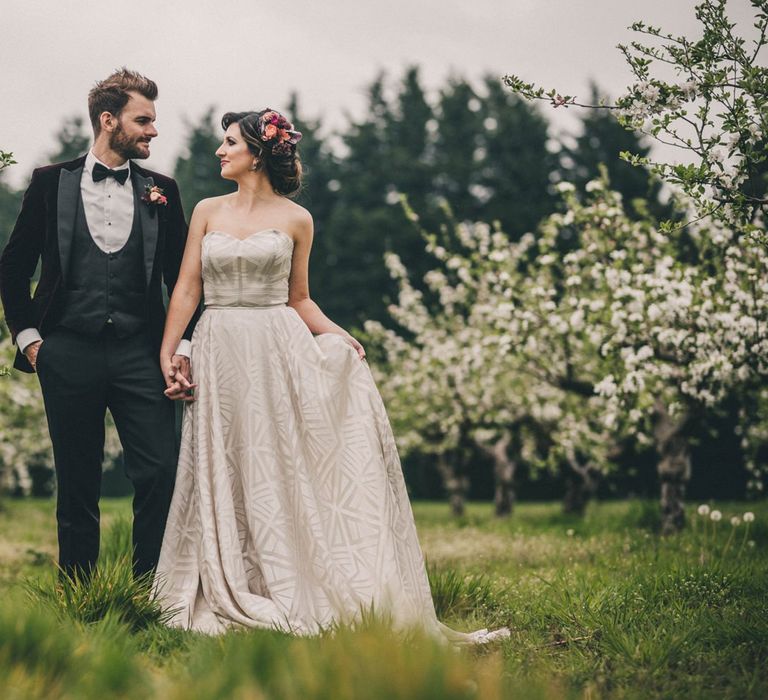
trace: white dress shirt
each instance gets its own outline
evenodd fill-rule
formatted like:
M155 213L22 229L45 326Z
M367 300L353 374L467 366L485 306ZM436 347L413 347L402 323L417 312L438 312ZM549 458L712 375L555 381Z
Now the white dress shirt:
M108 167L96 158L93 153L89 152L85 162L80 185L80 189L88 228L94 242L104 253L112 253L121 249L126 243L130 235L133 222L134 212L133 184L130 175L122 185L114 177L107 177L98 182L94 182L92 173L94 165L98 163ZM130 170L130 160L112 170Z
M87 225L94 242L104 253L113 253L124 247L131 233L135 208L134 200L133 184L130 175L123 185L112 177L108 177L98 182L94 182L92 174L94 165L99 162L106 167L90 150L84 164L80 188ZM17 336L17 345L22 352L29 345L42 339L37 328L29 328L21 331ZM188 340L182 338L175 354L190 356L191 344ZM111 169L115 170L130 169L130 160L124 164Z

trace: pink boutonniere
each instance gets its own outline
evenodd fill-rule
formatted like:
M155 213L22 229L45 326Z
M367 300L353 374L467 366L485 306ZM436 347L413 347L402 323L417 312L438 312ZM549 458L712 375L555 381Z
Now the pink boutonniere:
M163 189L155 185L156 186L145 185L145 192L141 199L148 205L166 206L168 201L163 192Z

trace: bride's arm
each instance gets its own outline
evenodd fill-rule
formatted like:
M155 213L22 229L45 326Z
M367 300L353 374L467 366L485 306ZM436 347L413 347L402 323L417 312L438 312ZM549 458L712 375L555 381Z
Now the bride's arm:
M186 392L194 387L180 372L176 372L172 362L172 357L178 344L200 301L202 293L201 246L206 227L206 200L202 200L195 208L190 222L189 231L177 281L170 299L160 353L160 362L167 388L165 394L172 399L192 400L194 398Z
M308 272L309 257L313 236L313 226L311 216L307 213L306 217L294 229L294 246L289 283L289 298L288 305L294 308L313 334L333 333L342 336L358 353L361 359L365 357L365 351L362 345L341 327L328 318L311 298L309 293Z

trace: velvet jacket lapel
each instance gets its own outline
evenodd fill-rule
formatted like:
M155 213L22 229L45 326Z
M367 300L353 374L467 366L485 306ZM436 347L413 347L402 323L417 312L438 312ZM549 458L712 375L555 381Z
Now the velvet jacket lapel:
M68 273L74 231L74 227L80 193L80 183L83 172L84 158L74 170L63 169L60 171L57 198L57 233L62 279L66 281L66 277Z
M153 209L156 205L141 200L145 192L155 184L153 178L144 176L132 161L131 166L131 175L134 188L134 199L139 213L143 240L143 246L144 264L147 288L149 286L154 265L154 259L158 241L159 225L159 218Z

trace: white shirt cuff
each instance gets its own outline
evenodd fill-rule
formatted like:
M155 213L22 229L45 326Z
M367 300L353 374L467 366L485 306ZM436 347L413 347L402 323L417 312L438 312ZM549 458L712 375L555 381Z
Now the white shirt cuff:
M42 338L39 332L36 328L27 328L18 333L16 340L17 345L22 354L26 348L31 344L38 341L42 341Z
M191 358L191 344L190 340L186 339L182 339L179 343L176 350L175 354Z

